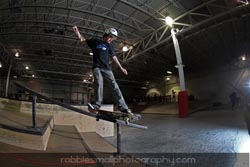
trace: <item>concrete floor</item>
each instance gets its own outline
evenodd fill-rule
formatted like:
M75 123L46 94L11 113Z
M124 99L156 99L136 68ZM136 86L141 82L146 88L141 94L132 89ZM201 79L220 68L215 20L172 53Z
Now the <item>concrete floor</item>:
M249 167L249 154L242 154L250 152L250 140L243 110L239 109L232 111L226 107L222 108L212 108L191 114L188 118L179 118L175 116L151 114L144 114L142 120L137 123L148 125L149 129L147 130L143 130L126 127L122 127L122 153L128 153L135 154L140 157L147 156L147 155L159 157L165 156L165 153L172 153L171 156L181 156L192 155L199 159L199 163L205 163L198 166L211 166L210 162L214 162L212 166L231 166L237 167L239 166ZM105 138L113 144L116 145L116 137ZM154 162L151 166L157 166ZM218 161L218 165L214 163ZM162 164L162 166L166 166L166 164Z
M247 125L245 119L245 109L238 108L234 111L231 111L226 105L219 108L214 108L212 107L193 113L186 118L180 118L176 115L156 114L143 114L143 119L137 122L139 124L147 125L149 129L147 130L142 130L124 126L121 128L122 132L122 153L128 153L125 157L129 154L138 158L151 166L160 166L164 167L168 166L181 167L195 167L199 166L206 167L249 167L250 138L249 137ZM73 135L71 127L61 127L53 132L47 152L58 152L55 150L60 150L59 152L86 152L82 150L83 147L80 141L80 135ZM116 146L116 137L108 137L104 139ZM5 149L9 150L11 148L1 144L1 150ZM95 140L93 139L92 145L99 147ZM167 105L163 105L165 110L170 110ZM181 159L188 160L192 161L176 161ZM65 130L68 134L62 134ZM108 154L110 150L106 149ZM250 115L248 110L248 118ZM150 112L153 113L154 109ZM58 138L53 138L53 136Z

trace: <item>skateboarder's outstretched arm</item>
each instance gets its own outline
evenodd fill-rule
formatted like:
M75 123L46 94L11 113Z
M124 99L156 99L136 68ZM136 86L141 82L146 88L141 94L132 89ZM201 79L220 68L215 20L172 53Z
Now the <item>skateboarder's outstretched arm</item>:
M117 65L118 65L122 72L126 75L128 75L128 73L126 69L122 67L117 57L115 56L113 56L113 59Z
M73 29L77 36L81 42L85 42L86 40L80 33L77 26L73 26Z

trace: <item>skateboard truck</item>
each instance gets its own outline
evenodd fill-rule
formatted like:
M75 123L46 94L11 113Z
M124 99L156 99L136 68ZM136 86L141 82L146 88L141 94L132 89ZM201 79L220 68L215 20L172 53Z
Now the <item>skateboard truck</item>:
M124 120L127 126L129 123L130 118L129 117L125 117Z

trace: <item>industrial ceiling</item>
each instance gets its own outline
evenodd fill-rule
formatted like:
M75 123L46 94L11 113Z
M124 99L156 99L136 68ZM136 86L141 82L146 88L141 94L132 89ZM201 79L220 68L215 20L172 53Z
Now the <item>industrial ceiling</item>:
M174 27L179 42L185 73L190 74L205 70L213 69L215 66L226 65L235 66L234 62L242 54L249 55L250 47L250 6L247 0L0 0L0 59L2 66L0 76L7 76L8 70L11 69L11 77L24 78L32 78L44 80L53 80L75 82L89 82L91 76L92 56L88 54L91 52L87 46L80 43L72 29L73 25L77 25L81 33L87 38L96 37L101 38L105 29L111 27L118 29L119 36L115 42L117 56L125 68L127 68L129 75L125 77L113 62L113 69L118 82L123 85L145 86L148 81L155 80L166 75L166 71L172 71L174 75L178 76L176 66L176 58L170 31L171 27L167 26L165 22L165 16L171 16L174 20ZM130 48L126 53L121 50L124 45L128 45ZM19 52L19 57L14 56L16 52ZM24 68L29 65L29 69Z

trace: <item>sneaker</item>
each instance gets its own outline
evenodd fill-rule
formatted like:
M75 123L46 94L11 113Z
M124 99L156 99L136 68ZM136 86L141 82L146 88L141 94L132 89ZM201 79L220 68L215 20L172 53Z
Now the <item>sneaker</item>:
M123 110L122 111L122 112L130 116L133 116L134 115L130 109L125 109Z
M97 110L100 109L100 106L96 104L93 104L89 103L87 104L89 108L93 110Z
M123 118L126 124L129 124L130 121L133 120L134 115L130 109L125 109L121 111L125 114L125 117Z

